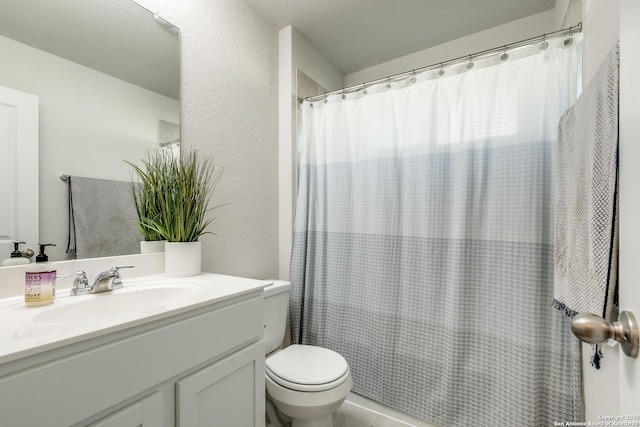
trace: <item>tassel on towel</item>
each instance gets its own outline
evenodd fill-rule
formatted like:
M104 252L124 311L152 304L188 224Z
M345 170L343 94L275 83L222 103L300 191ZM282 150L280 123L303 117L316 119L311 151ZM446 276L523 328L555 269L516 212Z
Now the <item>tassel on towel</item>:
M591 359L591 366L592 366L596 369L600 369L600 362L604 357L601 349L601 345L599 344L595 344L594 346L593 344L594 353Z

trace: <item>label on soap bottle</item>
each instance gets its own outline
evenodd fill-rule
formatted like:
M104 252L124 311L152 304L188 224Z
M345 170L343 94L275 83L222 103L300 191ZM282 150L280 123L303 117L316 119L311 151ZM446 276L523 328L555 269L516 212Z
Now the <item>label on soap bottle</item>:
M26 272L25 291L25 303L38 303L48 301L52 301L55 297L55 291L56 271L51 271L47 272Z

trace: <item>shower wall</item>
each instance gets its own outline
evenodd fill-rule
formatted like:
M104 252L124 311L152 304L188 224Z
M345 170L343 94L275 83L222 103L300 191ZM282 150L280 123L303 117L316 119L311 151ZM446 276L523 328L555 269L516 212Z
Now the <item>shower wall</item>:
M296 77L297 81L296 88L296 96L298 99L302 99L328 92L327 89L323 87L317 82L310 77L301 70L297 68Z

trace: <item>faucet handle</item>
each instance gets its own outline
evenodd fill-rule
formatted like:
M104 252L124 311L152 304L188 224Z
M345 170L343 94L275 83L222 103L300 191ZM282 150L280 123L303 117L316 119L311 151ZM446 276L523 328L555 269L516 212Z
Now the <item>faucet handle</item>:
M81 270L75 272L58 275L57 274L57 278L64 279L75 275L70 295L78 295L87 294L90 290L87 276L85 272Z
M119 270L124 269L132 269L136 267L132 265L130 266L116 266L112 267L110 271L114 274L113 275L112 289L118 289L123 287Z
M89 282L85 271L76 271L73 286L71 292L72 295L85 294L89 293L90 289L89 286Z

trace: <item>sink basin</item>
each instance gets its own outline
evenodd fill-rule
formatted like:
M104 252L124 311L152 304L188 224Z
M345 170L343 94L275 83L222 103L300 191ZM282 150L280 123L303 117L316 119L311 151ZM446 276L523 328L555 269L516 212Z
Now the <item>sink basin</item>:
M134 286L98 294L66 298L64 304L55 304L43 310L32 317L31 322L42 323L89 320L120 316L124 313L134 311L142 312L154 308L160 308L166 305L195 295L199 291L193 286L188 286L178 285Z
M59 295L54 304L35 308L26 308L20 302L4 312L9 315L11 311L20 311L28 314L28 322L33 324L54 323L73 323L80 325L88 321L103 320L131 315L165 311L181 303L194 298L212 286L208 281L195 278L171 280L164 278L149 280L125 281L123 288L96 294L76 296Z

